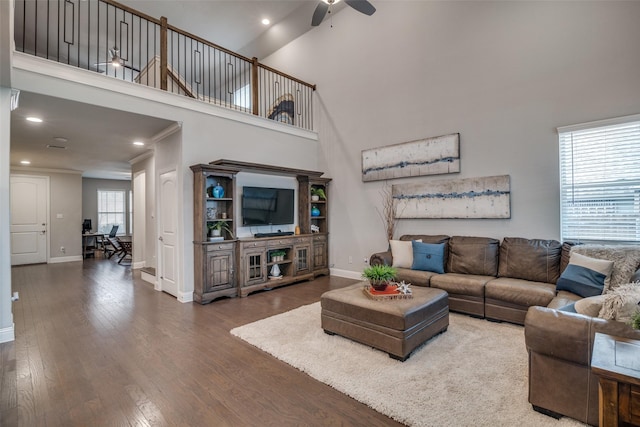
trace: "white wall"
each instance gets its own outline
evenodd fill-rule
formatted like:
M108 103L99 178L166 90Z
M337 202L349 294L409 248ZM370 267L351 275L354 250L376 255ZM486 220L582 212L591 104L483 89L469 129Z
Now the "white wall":
M155 168L155 160L152 154L132 163L132 174L135 183L135 177L139 174L144 174L144 187L143 191L144 195L142 212L144 216L138 220L144 224L143 248L140 252L141 260L145 267L156 268L156 248L157 238L156 229ZM136 193L136 189L134 184L134 225L135 227L137 213L136 212L140 196ZM134 257L137 257L136 243L134 241ZM138 234L138 229L134 227L134 239ZM139 259L135 258L136 262Z
M640 2L543 2L375 1L376 14L367 17L347 8L333 16L333 28L327 21L266 59L265 63L316 84L317 119L320 141L318 170L326 170L334 180L331 184L330 262L339 270L361 271L364 257L387 247L384 229L376 210L381 208L380 190L382 182L361 182L361 150L456 132L461 134L461 174L392 180L388 183L427 182L432 180L509 174L511 178L511 220L401 220L396 235L415 233L502 237L559 238L559 203L558 158L556 126L640 113ZM358 261L348 265L348 256Z

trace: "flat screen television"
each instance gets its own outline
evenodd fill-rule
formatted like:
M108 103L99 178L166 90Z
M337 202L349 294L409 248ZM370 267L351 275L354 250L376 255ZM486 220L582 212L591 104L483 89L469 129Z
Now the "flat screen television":
M294 193L293 189L255 187L243 186L242 203L242 225L247 226L274 225L293 224L295 207Z

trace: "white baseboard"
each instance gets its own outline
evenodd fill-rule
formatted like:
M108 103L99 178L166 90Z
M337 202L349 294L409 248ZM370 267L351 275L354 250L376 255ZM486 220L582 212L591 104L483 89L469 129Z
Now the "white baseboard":
M178 301L184 303L193 302L193 292L179 292L178 295Z
M341 277L358 280L362 280L362 272L358 272L354 271L346 270L331 268L330 271L330 275L334 276Z
M142 271L141 274L141 279L149 283L156 285L157 281L156 280L156 276Z
M132 264L132 269L140 269L145 267L145 261L141 261L133 263Z
M83 259L81 255L77 255L78 256L76 256L54 257L49 259L48 263L62 263L78 261L82 261Z
M9 327L0 329L0 343L10 342L15 340L15 326L13 323L11 327Z

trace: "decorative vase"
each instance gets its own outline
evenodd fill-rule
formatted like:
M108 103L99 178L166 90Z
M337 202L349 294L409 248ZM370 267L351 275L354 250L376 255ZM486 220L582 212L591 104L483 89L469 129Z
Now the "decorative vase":
M206 191L207 197L213 197L213 190L214 186L213 185L206 187Z
M214 199L215 198L223 198L225 193L224 188L219 184L221 183L217 183L215 187L213 187L213 191L212 191Z
M318 217L316 216L320 216L320 210L315 206L313 206L311 210L311 216Z
M280 268L279 268L278 264L274 264L271 269L270 274L270 276L275 277L279 277L281 274Z
M370 285L377 291L385 291L388 285L388 281L372 280L370 280Z
M212 229L211 232L211 236L213 237L217 237L221 236L221 230L217 229Z
M319 201L319 196L317 195L312 195L311 198L312 201Z

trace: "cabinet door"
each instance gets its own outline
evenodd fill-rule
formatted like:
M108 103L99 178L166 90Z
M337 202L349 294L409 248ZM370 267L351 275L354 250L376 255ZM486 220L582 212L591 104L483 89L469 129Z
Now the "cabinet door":
M311 272L311 244L299 244L294 247L294 275L306 274Z
M266 273L266 250L262 249L251 249L243 252L242 259L242 276L243 274L242 287L265 282L267 280Z
M206 255L205 283L204 292L206 293L235 287L234 256L234 250L218 250L216 251L208 251Z
M328 258L327 243L326 236L315 236L313 243L313 269L315 270L328 268Z

